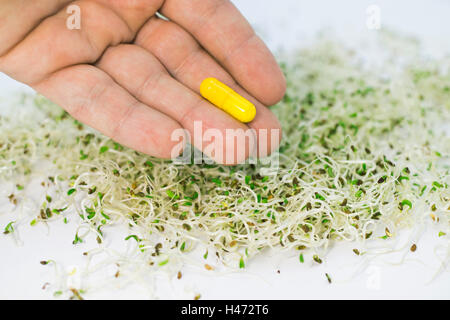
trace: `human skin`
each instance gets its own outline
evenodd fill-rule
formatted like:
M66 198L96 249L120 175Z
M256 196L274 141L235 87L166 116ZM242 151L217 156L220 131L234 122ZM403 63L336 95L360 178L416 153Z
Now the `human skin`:
M284 94L286 87L285 79L273 56L245 19L229 0L84 0L78 1L56 0L2 0L0 7L0 71L28 85L62 107L75 118L128 147L158 158L170 158L173 148L180 142L171 140L173 130L184 128L194 137L194 121L202 121L203 129L216 128L225 136L226 129L254 129L257 134L262 129L268 130L268 138L255 141L263 157L266 144L269 153L278 147L279 139L271 142L272 129L281 130L278 120L268 107L278 102ZM256 117L250 124L243 124L201 97L199 92L201 81L209 77L217 78L254 103L257 109ZM240 162L250 155L251 142L233 146L226 142L221 151L207 154L219 162L231 165ZM81 28L73 30L67 27L68 5L78 5L81 11ZM206 147L209 141L194 139L194 145ZM160 19L154 14L158 11L171 21ZM231 152L237 156L228 159L224 156Z

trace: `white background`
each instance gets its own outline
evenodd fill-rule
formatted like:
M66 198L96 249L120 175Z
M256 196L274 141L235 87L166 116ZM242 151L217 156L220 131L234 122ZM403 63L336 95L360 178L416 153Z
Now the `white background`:
M212 273L205 274L201 267L183 269L183 280L162 280L165 284L160 296L164 298L192 298L195 293L201 293L204 299L257 299L372 298L450 298L450 277L448 271L441 273L431 282L440 266L437 244L446 244L433 233L425 233L418 245L417 253L386 255L373 259L357 257L351 251L360 244L339 244L327 254L322 265L311 263L311 254L305 254L305 264L299 264L297 254L279 254L267 253L250 262L245 273L222 274ZM234 0L235 4L240 8L273 50L290 49L308 43L319 30L330 29L349 43L376 36L376 31L369 31L366 26L366 8L375 3L381 10L382 26L421 38L426 48L435 53L450 52L450 1L443 0L425 1L388 0L382 1L348 0L343 1L259 0ZM86 246L72 247L73 226L56 223L49 230L44 227L25 227L19 232L23 242L19 245L10 237L0 236L0 298L50 298L51 294L41 289L44 283L52 280L53 274L48 268L40 265L39 261L50 258L54 259L66 266L83 265L82 252L86 250ZM138 287L130 287L118 290L107 290L93 294L87 297L136 298L149 298L148 292ZM0 228L10 221L13 215L6 198L14 186L2 186L0 193ZM0 73L0 96L7 96L16 90L29 90ZM413 242L406 233L399 239L398 249L403 245L407 248ZM324 275L326 271L333 277L333 284L329 285Z

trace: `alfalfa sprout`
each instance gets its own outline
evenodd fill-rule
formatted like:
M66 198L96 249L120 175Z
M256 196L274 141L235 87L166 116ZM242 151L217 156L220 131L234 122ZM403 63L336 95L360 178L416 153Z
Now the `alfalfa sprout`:
M74 233L73 245L81 244L90 233L95 235L100 249L87 256L103 251L113 252L112 248L105 247L103 229L111 225L127 225L130 233L124 240L135 246L128 257L115 255L122 269L128 264L132 270L160 270L167 268L176 274L184 262L206 267L205 260L212 256L224 265L237 269L245 269L253 257L268 248L279 250L302 250L298 261L305 262L304 249L314 251L313 260L322 264L321 253L336 241L358 241L362 247L353 251L359 256L365 242L394 237L400 229L429 221L439 226L439 236L448 238L450 213L449 167L450 137L443 132L450 121L450 92L449 59L426 63L414 60L398 69L394 55L378 69L366 68L354 52L336 43L324 41L283 59L282 66L287 78L288 88L286 97L273 109L282 123L284 139L280 149L280 168L275 176L261 176L258 166L179 165L146 156L124 147L78 122L43 97L24 96L17 113L0 117L0 173L4 180L20 182L16 192L8 197L16 205L24 195L23 186L37 176L44 177L43 186L54 193L43 198L42 204L30 220L32 225L60 220L78 219L80 226ZM188 254L200 245L206 254L197 261ZM79 288L69 288L75 298L80 298ZM13 224L5 227L5 232L13 232ZM69 289L60 287L55 294ZM16 229L22 223L18 220L14 224ZM121 270L119 280L127 272Z

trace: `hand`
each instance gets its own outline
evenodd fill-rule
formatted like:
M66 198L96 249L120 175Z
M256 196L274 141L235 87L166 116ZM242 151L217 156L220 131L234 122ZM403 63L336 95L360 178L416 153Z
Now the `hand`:
M273 105L281 99L285 91L285 80L273 56L232 3L227 0L86 0L77 1L56 0L8 0L0 4L0 71L30 86L61 106L75 118L96 129L120 143L141 152L160 158L170 158L172 149L180 141L170 141L173 130L183 128L190 132L194 145L206 147L207 143L203 137L194 137L194 121L202 121L203 129L216 128L224 134L226 129L269 129L268 137L257 141L262 156L278 148L279 140L271 143L271 129L280 129L278 120L265 105ZM253 102L257 109L257 116L247 127L199 96L200 83L207 77L216 77ZM227 141L220 152L206 151L208 155L220 162L234 164L248 157L250 144L234 146ZM81 10L81 28L73 30L67 27L68 13L65 8L70 5L77 5ZM224 161L226 153L236 154L233 160ZM157 10L171 21L156 17ZM264 152L263 144L268 144L268 152Z

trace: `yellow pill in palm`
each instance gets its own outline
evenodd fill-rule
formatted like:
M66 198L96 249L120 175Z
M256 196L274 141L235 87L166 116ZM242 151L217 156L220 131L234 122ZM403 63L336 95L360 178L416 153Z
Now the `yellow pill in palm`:
M256 115L256 107L249 101L237 93L229 87L218 80L214 78L207 78L202 83L200 87L200 92L203 97L219 108L223 110L238 120L244 123L252 122Z

